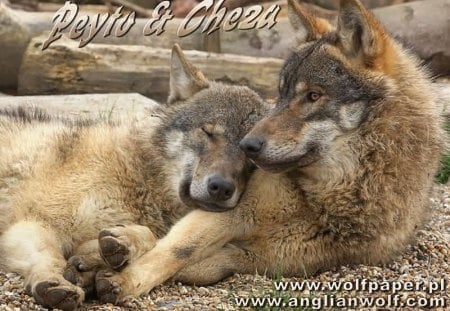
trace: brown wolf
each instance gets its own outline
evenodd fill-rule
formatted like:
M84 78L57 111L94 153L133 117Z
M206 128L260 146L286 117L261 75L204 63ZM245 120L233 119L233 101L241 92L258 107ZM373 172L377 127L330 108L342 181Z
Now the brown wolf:
M389 261L411 241L415 228L423 222L434 172L438 165L443 140L439 115L427 76L419 67L419 62L390 37L372 14L356 0L342 0L337 30L326 22L309 15L295 0L289 2L291 23L299 29L302 43L287 61L281 73L279 102L269 116L258 123L241 143L241 147L262 170L255 171L239 204L235 209L224 213L209 213L197 210L184 217L155 247L119 272L105 271L97 274L97 292L102 301L117 302L127 296L145 293L168 278L199 284L210 284L234 273L261 273L303 276L344 264L355 263L378 264Z
M89 270L94 270L105 261L109 267L118 269L128 261L153 247L157 238L162 238L173 224L194 208L222 212L235 207L244 191L248 179L254 167L239 148L240 141L267 109L263 101L256 93L245 87L226 85L209 81L185 59L179 47L175 46L172 59L171 90L168 106L159 108L146 118L114 125L104 123L79 125L51 119L41 113L28 114L22 110L2 113L0 117L0 216L1 228L0 243L1 265L8 270L18 272L25 276L27 286L37 302L48 307L73 311L83 300L85 295L81 287L90 288ZM180 257L190 251L179 249ZM71 285L62 274L75 284Z

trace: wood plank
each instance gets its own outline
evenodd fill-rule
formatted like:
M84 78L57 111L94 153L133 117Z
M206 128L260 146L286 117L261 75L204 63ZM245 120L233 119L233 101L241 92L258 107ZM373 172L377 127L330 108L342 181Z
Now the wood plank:
M41 51L42 38L34 38L25 54L19 78L19 86L18 90L20 95L71 94L121 92L136 92L160 101L165 101L169 91L169 75L171 56L171 50L165 49L140 46L126 46L91 44L80 50L76 42L65 39L56 42L45 51ZM279 59L267 58L262 58L225 54L218 54L195 51L186 51L187 57L211 79L248 86L259 92L264 96L276 96L278 76L283 61Z

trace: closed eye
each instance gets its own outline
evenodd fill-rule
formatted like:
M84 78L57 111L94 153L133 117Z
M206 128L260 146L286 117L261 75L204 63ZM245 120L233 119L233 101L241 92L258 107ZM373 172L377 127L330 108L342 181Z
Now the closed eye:
M211 138L215 135L205 126L200 129L210 138Z

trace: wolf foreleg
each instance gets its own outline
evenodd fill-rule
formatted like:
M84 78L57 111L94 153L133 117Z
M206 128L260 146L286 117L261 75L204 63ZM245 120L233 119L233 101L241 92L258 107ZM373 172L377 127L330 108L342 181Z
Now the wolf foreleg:
M138 225L119 225L111 228L102 230L99 234L99 251L102 258L109 267L115 270L121 270L129 263L137 259L150 250L156 245L157 239L149 227Z
M213 213L196 210L181 219L164 238L158 241L155 247L128 266L119 275L112 272L98 272L96 279L96 288L99 299L105 303L117 303L127 296L132 296L136 297L149 291L173 276L180 270L189 264L197 262L211 255L217 251L233 238L236 233L233 228L241 228L234 223L234 211L223 213Z
M254 273L256 269L253 264L254 260L251 253L243 249L231 244L227 244L217 252L210 256L198 262L181 269L173 278L174 281L200 286L204 286L214 284L224 279L237 273Z
M87 294L95 292L95 276L99 270L110 268L117 270L121 269L130 262L138 258L155 246L156 242L156 237L148 227L137 225L119 225L114 227L100 231L98 239L92 240L84 243L75 249L72 256L69 260L64 272L64 277L73 284L82 287Z

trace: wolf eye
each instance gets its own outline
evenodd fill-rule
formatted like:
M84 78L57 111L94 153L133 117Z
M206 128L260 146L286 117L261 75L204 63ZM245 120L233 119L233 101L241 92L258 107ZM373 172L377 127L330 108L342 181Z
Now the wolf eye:
M307 95L307 97L308 101L313 102L315 102L319 100L322 96L323 95L317 92L309 92Z
M212 138L214 136L212 132L213 131L211 131L206 127L205 126L200 129L210 138Z

